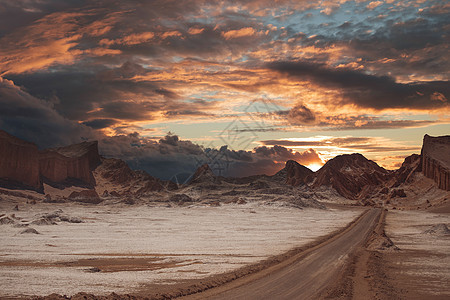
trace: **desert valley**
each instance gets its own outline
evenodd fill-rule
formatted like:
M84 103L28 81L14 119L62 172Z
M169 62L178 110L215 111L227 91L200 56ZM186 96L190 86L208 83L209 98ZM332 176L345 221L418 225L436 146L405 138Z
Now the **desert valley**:
M195 300L283 300L336 299L345 300L450 300L450 4L441 0L328 0L324 1L258 0L64 0L0 0L0 299L66 300Z
M207 164L200 166L187 183L179 184L154 178L143 171L133 170L122 160L100 156L96 141L39 151L36 145L0 131L0 246L1 298L66 299L155 299L190 298L232 299L242 285L247 291L270 274L278 274L291 265L307 261L317 253L326 264L313 266L324 280L320 286L310 286L311 298L346 299L443 299L450 297L450 173L450 136L424 137L421 153L407 157L401 167L394 171L387 170L359 154L341 155L329 160L322 168L315 172L291 160L277 174L236 178L216 176ZM322 249L343 238L358 227L360 238L335 258ZM246 299L258 298L257 293L245 294ZM301 293L288 298L302 299ZM261 298L270 298L265 291Z

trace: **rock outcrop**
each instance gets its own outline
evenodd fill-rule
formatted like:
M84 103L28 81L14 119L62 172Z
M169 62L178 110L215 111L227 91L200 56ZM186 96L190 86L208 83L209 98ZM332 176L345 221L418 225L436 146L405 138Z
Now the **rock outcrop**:
M422 171L425 176L435 181L439 188L448 191L450 190L450 136L432 137L428 135L424 135L423 144L421 153L422 159Z
M40 173L43 177L45 182L52 184L79 181L90 186L95 186L95 179L92 172L100 162L100 156L98 152L98 144L96 140L92 142L84 142L77 144L64 147L49 149L40 152L39 159L39 165Z
M294 186L298 186L304 184L307 177L315 173L306 167L292 160L288 160L286 163L285 167L286 173L286 179L285 183Z
M97 203L103 202L102 201L99 196L95 190L83 190L79 192L75 191L70 194L68 198L69 200L79 202L94 204L99 204Z
M103 158L101 163L94 172L96 177L113 185L118 186L128 191L129 194L141 195L163 190L167 189L171 190L176 189L176 184L169 182L165 182L151 176L146 172L138 170L137 171L130 169L128 165L123 161L119 159L109 158Z
M37 146L32 143L24 141L11 135L4 131L0 130L0 184L7 188L21 188L32 189L38 191L42 191L43 188L39 172L39 155Z
M406 157L400 168L394 172L393 177L390 181L388 185L391 189L399 186L404 183L408 183L412 181L413 176L415 172L420 172L422 169L421 156L417 154L413 154L407 157Z
M311 187L316 188L323 186L332 186L340 195L349 199L360 199L370 194L375 187L379 187L392 177L391 172L381 167L373 161L369 160L359 153L352 154L340 155L330 160L319 170L305 180L310 182Z
M198 183L217 183L219 180L214 174L208 164L204 164L198 168L194 174L189 182L189 184Z

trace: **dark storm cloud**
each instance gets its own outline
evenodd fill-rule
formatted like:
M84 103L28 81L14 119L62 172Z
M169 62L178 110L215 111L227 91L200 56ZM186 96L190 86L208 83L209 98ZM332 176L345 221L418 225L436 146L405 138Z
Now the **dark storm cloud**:
M63 1L57 0L27 0L23 1L11 0L2 0L0 3L0 38L5 34L19 27L25 26L48 14L55 12L84 6L88 1L83 0L67 0Z
M158 141L140 136L137 132L132 134L105 137L99 141L100 152L104 155L124 159L133 169L142 169L154 176L164 179L170 179L181 174L191 176L200 165L208 163L217 175L240 177L261 174L273 174L283 168L287 160L295 160L302 164L323 163L315 149L309 149L303 152L296 152L281 146L268 147L264 146L255 148L251 151L237 150L229 150L226 145L218 149L212 148L206 148L187 140L182 140L176 135L169 134Z
M80 142L87 139L91 139L96 137L95 133L88 127L62 117L49 103L32 96L18 87L11 81L0 78L0 128L22 139L36 143L41 148L45 148L66 145Z
M90 127L94 129L103 129L111 126L117 123L117 120L109 119L94 119L92 120L91 120L83 122L83 124Z
M295 125L311 124L312 122L313 124L316 119L316 118L313 112L303 104L299 104L295 106L287 113L287 118L290 124Z
M122 66L113 69L99 68L98 70L87 67L83 70L79 67L65 67L56 72L38 72L31 74L26 74L10 76L18 85L26 87L27 91L32 94L44 99L58 98L58 102L55 107L61 113L71 119L78 120L86 120L92 118L96 118L124 120L142 120L154 118L155 114L164 113L169 111L191 113L198 111L198 115L204 109L214 106L214 102L201 101L187 102L179 99L179 95L168 88L164 87L162 83L149 81L137 81L130 79L134 76L148 74L154 71L142 67L138 64L126 61ZM47 84L52 81L51 85Z
M323 64L299 61L283 61L268 64L268 68L286 75L291 78L304 81L310 81L317 85L331 89L336 89L343 95L342 99L329 101L341 104L353 104L363 108L371 108L379 110L390 108L425 109L435 109L449 106L450 86L449 81L436 81L412 83L398 83L392 77L386 76L380 76L368 74L348 68L331 68Z

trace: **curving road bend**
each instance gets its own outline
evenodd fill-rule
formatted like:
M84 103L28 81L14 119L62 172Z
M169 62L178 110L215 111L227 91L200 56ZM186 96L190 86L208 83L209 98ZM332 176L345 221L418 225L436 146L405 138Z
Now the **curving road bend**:
M261 277L255 276L257 278L241 278L230 284L198 294L192 298L221 300L240 299L244 299L248 300L255 299L315 299L324 289L337 280L349 254L365 241L373 229L381 213L381 209L372 209L363 214L359 220L345 231L337 236L325 242L305 256L284 267L275 270Z

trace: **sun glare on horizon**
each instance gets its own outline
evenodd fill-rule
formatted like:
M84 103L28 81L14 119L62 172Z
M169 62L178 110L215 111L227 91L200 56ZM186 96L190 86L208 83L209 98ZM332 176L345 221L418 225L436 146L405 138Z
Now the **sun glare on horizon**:
M318 171L323 165L315 163L314 164L310 164L306 166L308 168L314 172Z

